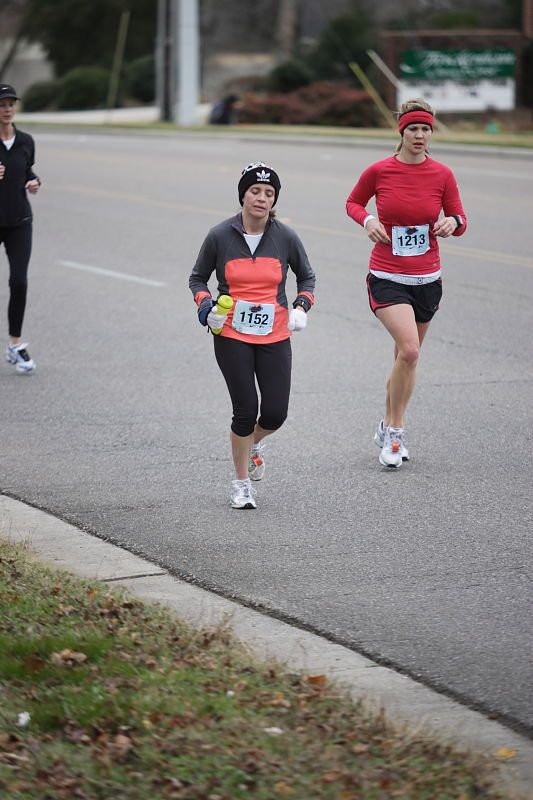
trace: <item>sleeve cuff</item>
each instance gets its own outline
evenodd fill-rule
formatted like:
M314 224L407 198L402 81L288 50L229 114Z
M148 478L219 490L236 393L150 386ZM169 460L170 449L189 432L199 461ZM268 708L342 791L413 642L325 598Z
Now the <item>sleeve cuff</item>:
M298 295L293 304L293 309L300 305L306 313L310 310L312 304L309 298L304 295Z

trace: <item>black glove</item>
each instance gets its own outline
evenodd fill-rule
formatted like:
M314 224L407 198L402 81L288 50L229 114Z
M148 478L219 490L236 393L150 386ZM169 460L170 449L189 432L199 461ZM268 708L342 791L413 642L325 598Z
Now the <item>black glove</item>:
M207 317L212 308L215 304L211 297L204 297L198 307L198 319L201 325L205 327L207 324Z
M293 304L293 309L300 305L306 313L309 311L312 306L312 304L308 297L304 295L298 295Z

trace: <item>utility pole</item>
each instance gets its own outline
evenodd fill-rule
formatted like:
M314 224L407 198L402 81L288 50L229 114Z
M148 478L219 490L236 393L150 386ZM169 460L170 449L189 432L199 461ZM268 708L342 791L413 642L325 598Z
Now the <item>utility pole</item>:
M158 0L157 33L155 61L156 61L156 103L159 110L160 120L165 121L174 121L175 74L176 70L175 65L176 61L174 31L174 22L175 0Z
M197 110L199 94L199 27L198 0L174 0L177 5L175 16L175 25L178 56L176 60L176 82L177 90L175 118L180 125L194 125L197 121Z
M533 38L533 0L523 0L522 7L522 22L523 32L525 36L531 39Z

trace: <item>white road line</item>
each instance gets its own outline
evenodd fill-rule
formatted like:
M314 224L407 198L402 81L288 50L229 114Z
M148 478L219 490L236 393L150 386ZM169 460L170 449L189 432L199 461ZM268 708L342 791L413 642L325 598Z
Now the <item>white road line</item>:
M71 261L65 260L58 262L63 266L95 274L103 275L107 277L133 282L148 286L160 288L167 285L163 282L157 281L129 274L111 270L89 265L82 264Z

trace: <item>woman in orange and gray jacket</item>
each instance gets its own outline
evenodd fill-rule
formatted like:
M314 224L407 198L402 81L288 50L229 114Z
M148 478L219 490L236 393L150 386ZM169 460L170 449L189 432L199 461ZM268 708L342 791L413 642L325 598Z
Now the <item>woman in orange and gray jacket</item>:
M238 186L238 193L242 212L212 228L204 241L189 280L189 285L198 306L198 317L201 324L221 333L213 338L216 359L226 381L232 402L231 447L236 476L232 483L231 506L240 509L257 507L250 480L261 480L265 470L263 439L281 426L287 417L291 375L291 333L306 328L307 313L314 303L315 276L302 243L293 230L275 219L273 208L277 201L281 185L277 173L263 162L255 162L243 170ZM230 295L235 303L229 313L221 315L215 305L208 287L208 280L216 272L218 295ZM289 268L296 275L297 295L289 311L285 287ZM256 379L261 396L259 404Z

